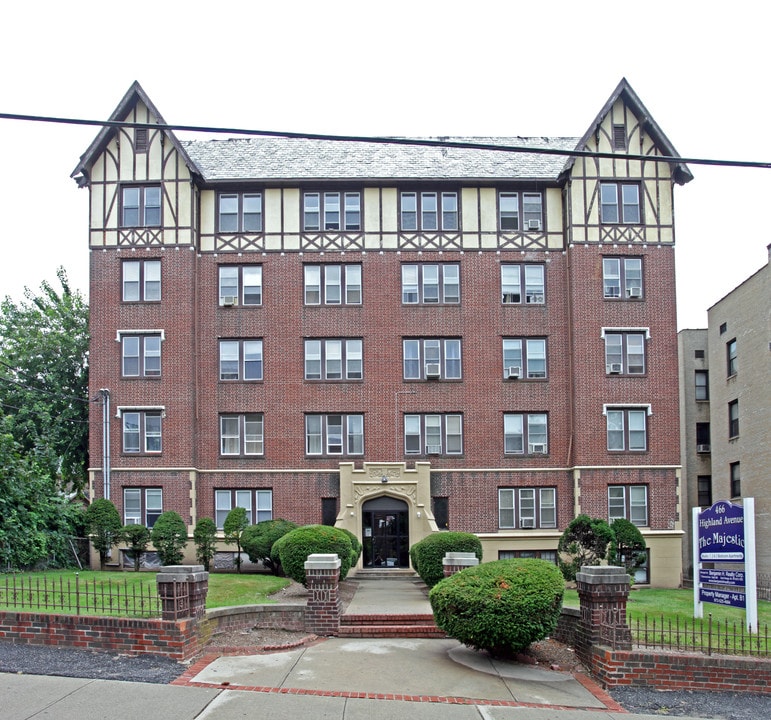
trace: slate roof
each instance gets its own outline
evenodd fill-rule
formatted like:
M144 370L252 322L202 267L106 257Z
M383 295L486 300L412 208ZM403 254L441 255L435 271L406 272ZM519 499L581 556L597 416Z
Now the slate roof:
M567 156L416 145L387 144L341 140L260 137L254 138L200 141L184 141L180 143L205 182L318 180L413 179L519 179L556 181L566 165ZM579 138L473 137L420 138L420 139L520 147L573 150Z

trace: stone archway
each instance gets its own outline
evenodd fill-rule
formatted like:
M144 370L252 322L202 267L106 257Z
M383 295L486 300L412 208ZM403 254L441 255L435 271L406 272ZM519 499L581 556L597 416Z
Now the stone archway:
M385 495L365 502L361 506L363 555L362 560L363 567L380 568L390 568L409 567L409 515L407 502Z

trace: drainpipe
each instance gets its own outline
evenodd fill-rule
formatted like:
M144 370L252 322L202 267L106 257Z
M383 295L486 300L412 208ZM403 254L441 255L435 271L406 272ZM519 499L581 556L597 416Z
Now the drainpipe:
M102 441L103 489L103 494L106 499L111 500L111 486L110 469L111 465L110 452L110 390L103 388L99 390L102 400L102 410L103 414L102 431Z

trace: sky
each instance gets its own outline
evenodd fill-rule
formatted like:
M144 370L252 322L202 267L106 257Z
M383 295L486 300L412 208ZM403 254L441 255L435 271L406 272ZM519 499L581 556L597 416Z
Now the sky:
M650 0L644 4L627 2L443 0L241 2L222 0L217 3L134 0L130 3L41 1L9 4L0 31L0 112L106 120L134 80L138 80L168 123L281 131L378 136L582 136L622 77L626 77L681 156L770 162L767 17L759 0L726 3ZM37 291L44 279L56 285L56 268L64 266L72 287L88 294L87 190L78 190L70 175L98 128L0 120L0 297L22 300L25 286ZM690 166L695 180L675 190L678 324L680 328L706 327L708 308L768 262L771 170Z

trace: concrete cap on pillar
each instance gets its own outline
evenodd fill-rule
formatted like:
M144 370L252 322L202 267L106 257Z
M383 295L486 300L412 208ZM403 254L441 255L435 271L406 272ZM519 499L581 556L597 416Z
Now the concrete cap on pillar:
M338 569L341 565L341 559L335 554L310 554L304 565L305 570L320 569Z

